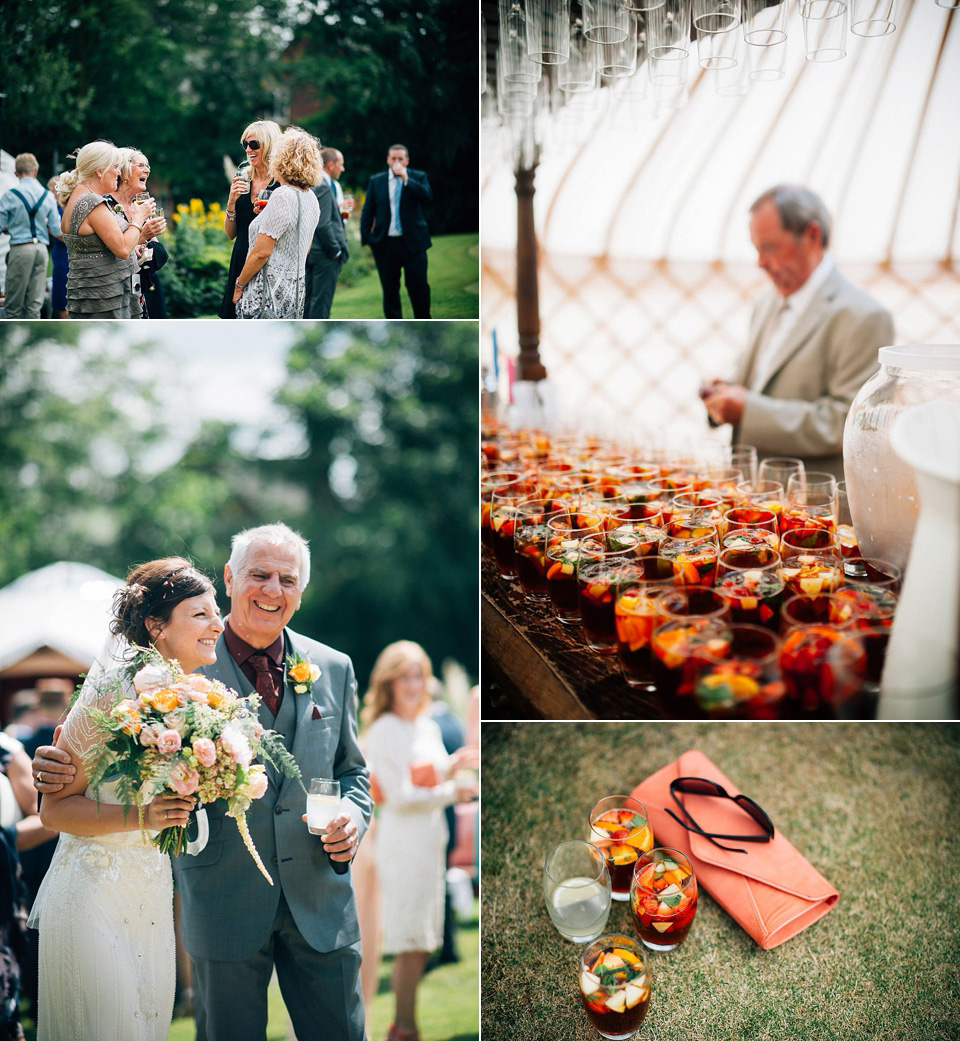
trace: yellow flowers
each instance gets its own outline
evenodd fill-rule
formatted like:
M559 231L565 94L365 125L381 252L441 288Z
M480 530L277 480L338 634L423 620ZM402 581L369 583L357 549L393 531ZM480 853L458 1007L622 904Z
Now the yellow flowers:
M177 227L186 224L202 231L212 228L222 232L223 228L224 211L220 203L214 202L207 208L202 200L193 197L188 205L182 203L177 205L173 220Z

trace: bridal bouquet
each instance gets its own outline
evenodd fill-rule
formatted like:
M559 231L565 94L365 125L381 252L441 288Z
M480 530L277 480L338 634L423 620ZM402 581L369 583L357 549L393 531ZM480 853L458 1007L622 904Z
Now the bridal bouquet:
M264 795L269 784L263 764L254 762L259 755L287 776L300 778L300 769L276 732L264 729L257 716L258 695L243 698L220 682L197 674L186 675L176 661L166 661L154 650L143 649L131 669L113 677L109 689L98 691L100 705L114 702L110 710L87 705L86 712L105 739L83 754L90 787L96 792L102 783L115 782L117 795L127 810L136 804L142 829L144 808L155 796L168 792L195 796L199 805L224 799L246 846L264 877L273 884L251 838L245 815L252 802ZM162 852L184 853L187 842L184 827L163 829L154 840ZM133 690L128 689L131 672Z

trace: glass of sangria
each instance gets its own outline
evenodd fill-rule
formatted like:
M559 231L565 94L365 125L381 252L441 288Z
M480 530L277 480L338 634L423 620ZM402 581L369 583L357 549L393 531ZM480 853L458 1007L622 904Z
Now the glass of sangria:
M493 530L491 524L491 501L492 495L495 490L512 486L526 490L530 488L530 483L526 475L517 470L498 470L482 474L480 479L481 501L480 528L482 546L493 553ZM534 491L530 490L527 494L532 495Z
M515 565L518 580L526 598L535 601L544 601L548 600L546 569L546 548L550 531L547 520L561 511L561 504L551 500L536 498L519 502L516 512L514 535Z
M786 687L786 701L803 714L823 718L831 718L834 714L833 706L844 702L857 693L865 673L866 657L862 644L850 629L828 624L816 624L795 628L784 634L780 655L780 667Z
M845 560L852 557L860 557L858 538L854 529L850 509L845 480L837 485L837 535L842 555Z
M787 594L816 597L837 591L843 584L842 562L839 555L827 553L808 553L782 559L780 570L780 575L783 580Z
M784 582L779 573L780 560L778 555L775 560L761 566L729 569L722 567L715 589L730 607L730 622L763 626L774 632L778 631L780 610L784 597Z
M718 577L727 571L746 568L763 567L780 562L779 543L777 536L764 529L735 529L727 532L722 541L720 557L718 559Z
M732 623L729 627L731 638L729 650L722 656L707 655L694 678L694 695L700 708L711 718L770 719L778 718L781 702L786 692L779 665L780 638L769 629L757 625Z
M742 505L754 506L770 510L780 517L784 502L784 487L778 480L755 480L743 482L737 486L741 497L740 501Z
M675 579L678 585L712 586L716 582L719 541L716 526L707 520L678 520L674 519L664 527L665 537L660 549L660 555L674 562Z
M823 593L816 595L792 595L787 597L781 606L780 630L783 635L795 628L813 625L830 625L840 628L850 628L854 623L856 616L856 609L849 599L843 599L840 595L842 591Z
M858 555L844 556L844 567L845 585L868 585L890 589L894 594L899 592L902 575L902 569L888 561L877 558L866 558Z
M617 632L615 614L616 582L619 568L628 560L637 558L638 537L630 532L607 533L606 538L594 537L581 539L577 570L577 580L580 602L581 620L587 645L600 654L615 654L617 650Z
M608 934L597 939L586 948L579 964L579 989L582 1002L591 1023L601 1037L615 1041L624 1041L637 1033L647 1013L650 998L651 978L643 949L633 938L617 934Z
M490 521L493 553L501 578L507 581L514 581L517 577L516 559L514 537L518 505L526 498L528 493L523 485L512 484L497 487L493 489L490 502Z
M691 863L683 852L667 848L654 848L638 859L634 871L631 889L631 904L638 934L643 944L652 950L661 951L673 950L686 939L692 926L698 904L698 887Z
M611 880L612 898L618 901L625 901L629 899L633 867L640 855L653 848L654 842L645 807L638 800L626 795L607 796L598 801L589 814L590 835L589 839L605 856Z
M545 901L552 922L563 937L577 943L585 943L596 939L605 929L611 905L611 886L609 873L603 853L591 843L581 840L567 840L553 847L545 856L542 882Z
M724 516L724 530L728 532L732 530L752 530L757 529L765 531L775 536L779 535L778 517L776 512L763 506L751 505L737 505L729 507Z
M832 491L798 490L787 492L785 504L780 519L780 529L781 537L795 529L823 528L831 532L836 532L836 489Z
M615 617L618 657L622 673L629 686L650 689L653 685L653 666L651 654L651 640L655 624L659 618L656 601L658 594L673 585L672 562L666 561L668 569L665 577L651 577L646 568L647 560L639 563L622 565L617 574L617 594L615 602Z

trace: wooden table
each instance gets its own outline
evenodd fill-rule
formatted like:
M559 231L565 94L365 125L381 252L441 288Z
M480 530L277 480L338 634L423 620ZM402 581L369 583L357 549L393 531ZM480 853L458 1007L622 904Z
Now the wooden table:
M658 706L656 695L631 688L622 677L616 655L600 655L586 645L580 626L566 626L556 618L549 604L526 601L518 582L503 582L493 560L484 552L481 570L482 596L481 615L482 682L488 693L495 688L501 700L497 715L506 718L573 719L666 719Z

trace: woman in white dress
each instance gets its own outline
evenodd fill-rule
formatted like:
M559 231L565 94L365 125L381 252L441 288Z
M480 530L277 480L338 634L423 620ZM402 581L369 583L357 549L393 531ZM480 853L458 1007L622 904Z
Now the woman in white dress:
M71 753L77 771L73 780L58 792L42 796L40 815L45 826L63 833L32 910L29 924L39 929L39 987L37 1041L88 1041L111 1038L127 1041L164 1041L168 1036L174 1000L175 966L172 878L169 858L141 833L137 811L125 813L110 783L100 786L99 800L88 789L81 755L103 738L92 724L85 709L93 704L108 711L118 697L113 680L119 678L125 691L132 692L134 647L153 644L165 659L178 661L186 674L216 660L215 644L223 629L211 582L182 558L168 558L143 564L132 572L115 599L111 630L124 650L107 655L89 675L57 742ZM186 824L194 799L172 795L156 797L145 809L145 827L152 832Z
M364 740L369 767L378 780L383 800L378 812L376 847L383 897L383 954L394 954L393 987L396 1001L395 1022L389 1027L388 1041L418 1041L415 1016L416 992L430 953L442 943L448 829L443 809L459 799L472 799L476 788L459 789L452 778L456 770L478 766L478 751L466 748L451 755L446 754L438 725L429 717L431 664L422 647L410 641L400 641L383 649L373 668L364 714L368 727Z
M236 280L233 299L238 319L268 318L289 319L302 318L305 298L305 265L320 216L319 203L310 188L321 181L323 165L316 139L298 128L291 127L284 131L271 153L269 177L280 185L272 190L268 201L250 223L247 259Z

